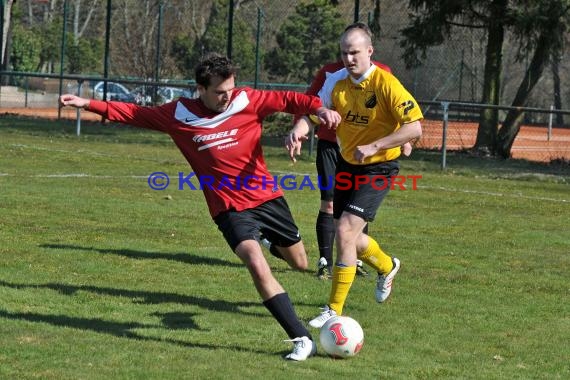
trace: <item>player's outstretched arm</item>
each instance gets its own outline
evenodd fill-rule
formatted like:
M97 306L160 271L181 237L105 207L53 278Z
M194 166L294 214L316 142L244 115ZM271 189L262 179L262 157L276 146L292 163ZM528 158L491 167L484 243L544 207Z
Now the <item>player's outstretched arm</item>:
M69 94L65 94L60 96L59 101L60 107L67 106L69 106L77 108L86 108L90 105L90 100L88 99L82 98L75 95Z

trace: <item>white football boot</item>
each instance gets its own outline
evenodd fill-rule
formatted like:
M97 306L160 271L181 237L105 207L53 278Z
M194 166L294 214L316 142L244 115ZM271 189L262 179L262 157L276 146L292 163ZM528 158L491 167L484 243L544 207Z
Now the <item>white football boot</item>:
M326 305L320 309L324 310L316 317L310 321L309 320L309 325L314 328L321 328L326 322L328 320L333 317L337 315L335 311L331 309L330 309L328 305Z
M396 257L392 258L393 264L393 268L391 272L384 276L385 275L378 274L377 284L375 294L377 302L381 303L385 301L390 296L392 289L392 283L395 276L400 268L400 261Z
M284 357L288 360L299 361L304 361L309 357L315 355L317 348L316 343L310 339L306 336L299 337L289 340L284 340L287 342L293 342L294 346L292 352Z

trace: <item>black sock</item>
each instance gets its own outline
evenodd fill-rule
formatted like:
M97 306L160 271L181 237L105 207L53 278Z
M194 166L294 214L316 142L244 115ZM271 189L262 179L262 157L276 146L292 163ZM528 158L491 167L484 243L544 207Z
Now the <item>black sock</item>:
M263 304L271 313L285 331L290 339L305 336L312 340L312 336L304 325L300 321L296 313L287 293L281 293L263 302Z
M316 223L316 231L320 257L324 257L327 261L328 265L332 265L333 261L333 249L335 234L335 229L333 215L320 211L319 212Z

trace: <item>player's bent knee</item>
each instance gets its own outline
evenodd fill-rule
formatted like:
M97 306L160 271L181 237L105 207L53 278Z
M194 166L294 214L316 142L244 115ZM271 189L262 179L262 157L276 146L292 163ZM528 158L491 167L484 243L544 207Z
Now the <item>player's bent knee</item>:
M308 263L306 259L304 260L295 260L291 263L290 264L292 268L298 270L303 271L308 269Z
M286 261L287 261L291 268L302 271L308 269L308 262L307 255L304 248L303 244L300 242L291 246L286 248L282 248L282 253Z

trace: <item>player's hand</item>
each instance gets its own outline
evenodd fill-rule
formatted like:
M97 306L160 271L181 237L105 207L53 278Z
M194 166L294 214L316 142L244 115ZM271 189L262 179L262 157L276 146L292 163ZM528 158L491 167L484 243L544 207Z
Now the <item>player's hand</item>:
M317 110L316 116L318 117L320 125L324 125L329 129L335 129L340 123L342 119L340 115L337 111L332 110L322 107Z
M353 155L354 159L360 163L364 163L365 159L373 155L378 151L374 146L373 144L368 144L370 145L357 146Z
M63 94L65 95L61 95L59 99L59 103L60 107L69 106L71 106L77 108L85 108L89 106L90 100L88 99L82 98L75 95L69 94Z
M408 142L401 146L401 151L404 156L408 157L411 155L413 148L411 143L409 142Z
M301 155L301 150L302 142L307 140L309 138L305 135L301 135L293 131L289 133L285 139L285 147L289 154L290 159L294 162L296 162L295 155Z

